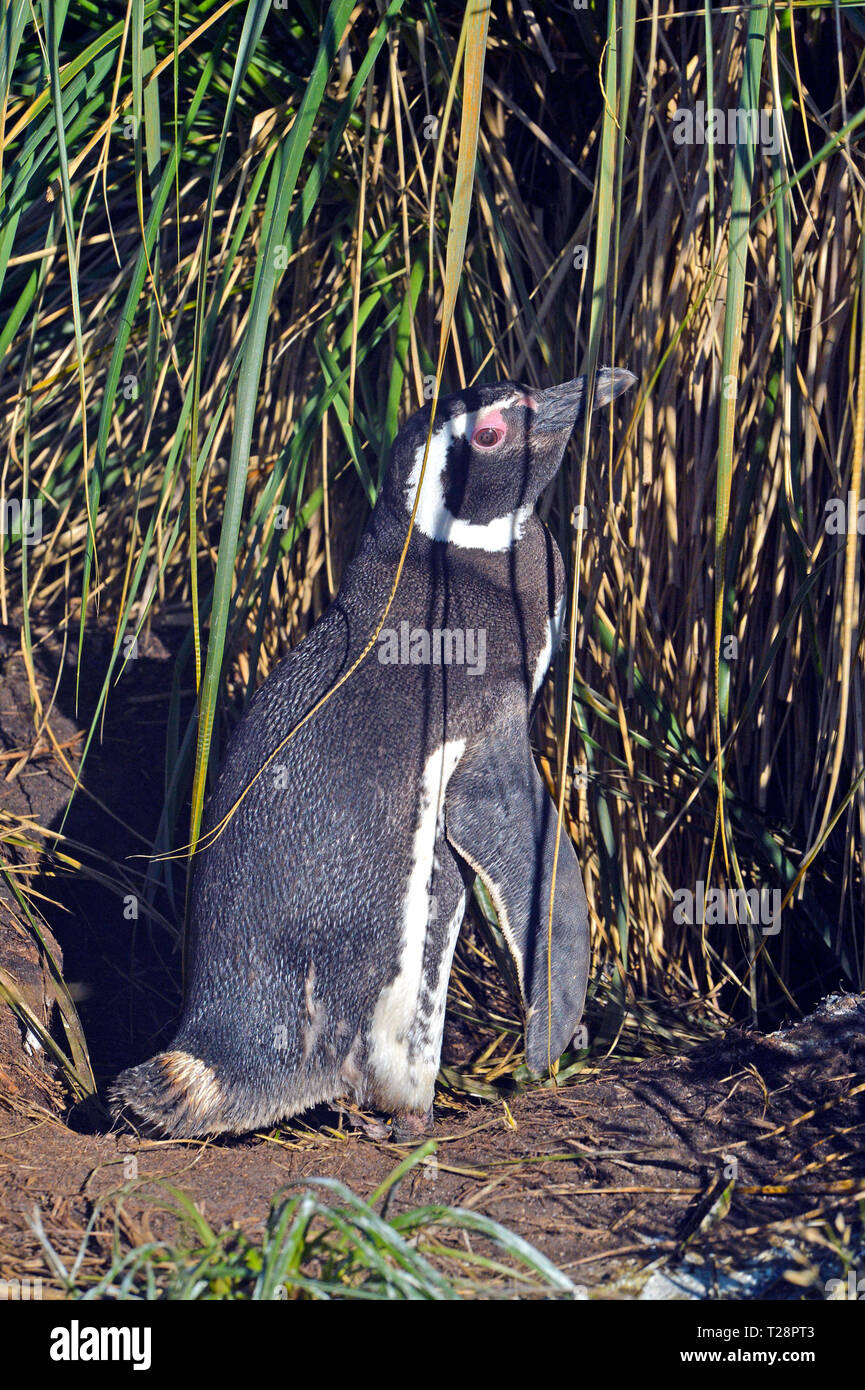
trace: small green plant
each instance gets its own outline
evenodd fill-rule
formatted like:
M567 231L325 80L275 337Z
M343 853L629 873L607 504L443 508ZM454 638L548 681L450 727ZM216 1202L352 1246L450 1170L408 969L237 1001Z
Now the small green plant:
M397 1183L416 1165L434 1162L435 1145L429 1141L398 1165L367 1203L336 1179L312 1178L296 1196L285 1190L274 1197L261 1238L254 1238L237 1229L213 1230L187 1196L167 1185L153 1198L154 1204L173 1216L193 1234L189 1244L154 1242L123 1252L116 1219L113 1257L106 1272L93 1282L81 1278L85 1257L101 1207L94 1212L74 1260L68 1268L52 1245L37 1214L33 1225L52 1275L69 1297L87 1300L144 1299L198 1300L357 1299L442 1300L477 1297L574 1299L582 1293L549 1259L518 1235L483 1214L449 1206L425 1205L389 1216L385 1214Z

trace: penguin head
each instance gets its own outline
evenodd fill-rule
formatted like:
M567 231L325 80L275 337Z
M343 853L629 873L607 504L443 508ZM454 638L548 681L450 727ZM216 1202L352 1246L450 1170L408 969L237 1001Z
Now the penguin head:
M484 551L506 551L518 540L539 497L559 469L571 433L585 412L587 378L583 377L540 391L511 381L475 387L439 399L414 528L431 540ZM385 490L386 504L405 516L412 511L422 468L431 411L429 404L411 417L394 442ZM628 371L602 367L595 376L594 409L609 403L637 379Z

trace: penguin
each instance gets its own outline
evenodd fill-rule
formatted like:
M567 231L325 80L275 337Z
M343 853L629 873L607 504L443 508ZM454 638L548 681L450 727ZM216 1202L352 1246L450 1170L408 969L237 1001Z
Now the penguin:
M329 610L259 688L232 735L208 805L192 883L187 992L176 1036L165 1051L119 1074L111 1096L116 1111L153 1134L189 1137L260 1130L322 1103L352 1098L364 1109L391 1114L393 1136L406 1140L430 1131L452 957L475 876L486 886L514 964L524 1007L526 1061L531 1072L542 1075L571 1042L582 1016L590 962L588 910L577 854L567 834L560 841L551 934L547 921L557 816L530 750L529 727L542 684L560 642L566 597L563 558L534 506L560 467L569 438L584 412L588 384L584 376L543 390L508 381L465 389L439 400L403 573L377 639L349 677L305 723L300 721L364 654L388 604L421 475L432 406L418 410L398 433L371 518ZM594 407L606 405L636 380L628 370L603 368L596 374Z

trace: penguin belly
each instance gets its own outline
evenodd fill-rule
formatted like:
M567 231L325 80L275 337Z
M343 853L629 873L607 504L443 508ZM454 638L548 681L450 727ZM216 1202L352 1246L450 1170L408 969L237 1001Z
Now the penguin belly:
M432 1105L434 1085L439 1065L449 975L458 934L465 913L467 890L473 876L468 874L444 838L444 801L447 785L466 746L463 739L445 742L426 761L411 842L408 872L397 918L398 931L397 968L377 998L368 1033L369 1074L365 1097L380 1109L425 1114Z

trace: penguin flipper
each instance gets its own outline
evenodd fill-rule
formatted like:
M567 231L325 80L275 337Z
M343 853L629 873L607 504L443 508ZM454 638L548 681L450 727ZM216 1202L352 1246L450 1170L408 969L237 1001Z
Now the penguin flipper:
M549 904L556 834L556 808L535 766L524 724L516 720L498 728L465 752L449 782L445 799L445 833L452 848L480 875L498 915L500 925L516 967L526 1012L525 1041L527 1065L534 1073L543 1074L572 1040L581 1018L588 980L590 945L587 903L575 849L566 832L562 832L557 865L550 955L548 951Z

